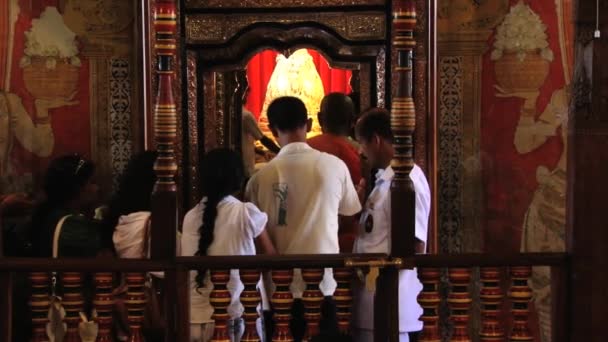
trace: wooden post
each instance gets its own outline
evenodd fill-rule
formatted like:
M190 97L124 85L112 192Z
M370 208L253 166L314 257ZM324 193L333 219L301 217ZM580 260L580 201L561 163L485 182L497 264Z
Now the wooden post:
M244 309L243 317L245 322L245 330L241 340L243 342L259 342L261 339L257 332L256 325L256 321L258 317L257 307L261 300L260 292L255 288L260 280L260 270L240 270L240 278L244 286L244 289L241 294L240 299Z
M146 298L144 289L145 283L145 274L140 272L137 273L131 272L125 275L126 282L128 287L127 292L127 297L125 301L125 304L127 308L128 321L130 332L130 336L127 342L142 342L144 341L142 333L142 329L144 320L144 314L146 303Z
M177 266L175 271L176 283L175 289L177 294L182 294L177 296L177 303L175 313L176 313L177 335L177 342L190 342L190 300L190 286L189 275L190 273L188 269L183 266Z
M500 319L502 307L503 297L502 291L500 285L500 269L492 267L480 268L480 277L482 285L480 293L480 297L482 304L481 315L482 313L482 326L479 339L483 342L500 341L504 341L504 329L502 325L502 320Z
M439 307L441 300L439 293L439 284L440 274L439 269L431 268L423 268L418 270L419 279L423 285L423 289L418 297L418 301L424 311L421 320L424 324L419 340L421 342L441 342L441 337L439 333Z
M469 293L470 271L468 268L451 268L449 271L449 277L451 285L451 291L448 297L448 302L451 310L451 314L450 318L454 325L452 336L450 340L452 342L470 342L471 340L469 335L468 324L470 315L469 312L472 300Z
M177 28L177 17L175 0L157 0L154 9L154 23L155 37L154 46L157 57L156 66L156 74L158 78L158 90L154 110L154 135L158 156L154 166L157 178L151 201L151 258L157 260L163 260L174 259L176 252L177 214L177 204L175 175L177 171L174 148L177 131L177 120L176 105L173 93L175 73L174 61L177 44L176 36ZM173 313L180 309L175 307L179 294L176 287L175 272L166 272L165 282L166 288L165 303L166 321L165 340L173 340L177 335L175 317Z
M567 313L569 341L603 342L607 340L605 331L608 326L608 275L605 271L608 267L605 248L608 244L608 231L606 221L606 195L608 191L608 125L608 35L608 2L604 0L594 1L574 1L577 16L575 70L572 87L571 113L568 122L567 211L567 227L566 231L567 249L571 256L569 283L570 304ZM581 53L585 47L591 50L592 60L588 61ZM598 23L601 34L599 38L593 38L593 33ZM591 93L587 90L591 87Z
M528 280L531 276L532 268L529 266L522 266L520 267L511 267L510 271L512 280L512 284L509 294L512 304L513 325L510 336L510 341L534 341L529 326L529 304L532 298L532 291L528 284Z
M213 289L210 295L210 303L214 309L212 316L215 324L213 336L211 340L213 342L230 342L230 337L228 331L228 321L230 318L227 309L231 302L231 294L227 288L227 284L230 279L230 270L222 270L220 271L211 271L211 281L213 284Z
M99 330L96 342L115 342L112 333L112 318L114 306L114 301L112 293L113 289L113 273L109 272L101 272L95 274L95 279L96 291L94 301L94 306L97 312L97 319Z
M395 257L412 257L415 252L415 194L413 184L409 176L414 165L413 152L413 134L415 126L415 110L413 98L413 72L412 68L413 52L416 45L414 37L414 31L416 24L416 3L412 0L393 0L392 31L392 51L396 51L397 59L397 65L394 76L398 82L395 91L395 97L391 99L391 127L394 139L395 154L391 163L395 176L391 186L391 217L390 256ZM377 290L374 299L374 340L387 340L395 342L399 340L399 308L398 304L399 290L398 282L399 272L395 269L383 269L377 281ZM391 65L387 65L390 71ZM387 98L392 94L386 94Z
M341 334L348 335L350 334L351 311L353 296L350 288L353 280L353 270L349 268L335 268L333 271L334 278L337 283L337 287L334 293L334 301L336 306L338 325L339 330Z
M304 316L307 323L304 339L306 341L310 341L315 336L319 334L319 325L321 317L321 306L323 299L323 294L319 288L319 284L322 280L324 275L324 268L319 269L302 269L301 271L303 279L306 284L306 288L302 295L302 299L305 310Z
M392 209L391 214L392 225L391 230L391 257L409 257L414 255L415 251L414 245L415 229L415 194L413 185L409 175L414 166L413 151L413 132L415 128L415 108L413 98L412 68L413 50L416 45L413 32L416 24L416 8L415 1L407 0L394 0L393 25L394 38L391 44L397 53L397 66L396 70L397 86L395 98L391 102L391 127L394 137L395 154L391 164L395 174L391 190Z
M31 342L45 342L49 340L46 333L46 326L48 322L48 312L50 304L49 297L49 290L50 278L48 273L44 272L33 272L29 274L29 281L31 285L31 298L29 304L32 314L32 321L33 329Z
M291 318L291 309L293 302L293 297L290 290L290 286L293 276L293 270L272 270L272 280L276 286L276 289L272 296L271 300L274 310L274 318L275 324L272 342L293 341L293 337L291 333L289 325Z

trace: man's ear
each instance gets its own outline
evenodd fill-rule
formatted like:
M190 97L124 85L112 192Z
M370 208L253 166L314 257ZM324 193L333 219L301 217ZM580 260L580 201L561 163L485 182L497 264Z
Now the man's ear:
M312 128L312 124L313 122L312 118L308 118L307 121L307 132L310 132Z
M325 116L323 112L321 111L319 111L317 115L318 121L321 126L324 126Z
M272 134L275 138L278 138L278 130L276 130L276 128L269 126L270 129Z
M377 134L373 134L371 141L372 141L375 146L379 147L383 144L384 140Z

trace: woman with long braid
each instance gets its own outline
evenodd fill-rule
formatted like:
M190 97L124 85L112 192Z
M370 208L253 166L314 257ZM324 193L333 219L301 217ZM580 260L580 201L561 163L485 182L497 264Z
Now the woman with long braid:
M275 254L275 249L266 231L267 215L259 210L254 204L240 201L237 197L244 184L244 169L241 157L236 152L226 149L217 149L211 151L206 155L202 164L201 172L203 199L185 215L181 243L181 252L183 256L228 255L255 255L256 251L261 254ZM205 342L210 340L213 332L212 307L209 301L209 297L212 287L209 278L208 270L191 271L190 278L191 287L190 308L191 342ZM228 288L233 298L227 312L232 318L229 324L231 340L238 341L243 331L241 316L243 308L239 301L240 293L243 289L237 270L232 270Z

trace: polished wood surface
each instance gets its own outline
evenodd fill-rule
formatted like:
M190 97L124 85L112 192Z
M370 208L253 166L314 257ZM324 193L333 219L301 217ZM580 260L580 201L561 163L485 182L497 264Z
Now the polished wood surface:
M469 291L469 286L471 278L471 271L467 268L450 268L448 273L451 289L447 301L451 312L450 319L453 324L453 328L450 342L472 342L471 338L469 334L469 329L470 309L472 301L471 295Z
M503 341L505 336L504 331L504 322L501 315L503 300L503 295L500 282L501 280L501 273L499 268L493 267L480 268L480 274L481 288L480 292L481 308L481 322L480 341L484 342Z
M441 300L439 292L440 274L440 269L436 268L418 268L418 275L423 286L423 288L418 297L418 301L423 309L423 314L420 319L424 324L423 329L419 338L419 342L440 342L441 340L439 325L439 307Z
M518 267L510 267L511 282L511 286L509 290L509 295L511 302L511 313L513 317L513 321L509 337L511 341L532 341L534 340L530 326L530 303L533 295L532 290L527 284L532 272L531 266L522 266Z

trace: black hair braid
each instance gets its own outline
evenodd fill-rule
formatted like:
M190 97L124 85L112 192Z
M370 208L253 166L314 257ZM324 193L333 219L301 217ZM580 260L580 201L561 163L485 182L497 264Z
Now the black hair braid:
M217 149L209 152L206 156L203 164L201 177L203 184L203 194L206 198L202 221L199 231L200 236L198 246L197 256L206 256L209 248L214 239L215 224L218 214L218 205L224 198L240 190L244 180L244 169L240 155L233 151L228 149ZM199 269L196 278L198 287L204 287L204 280L207 270L205 269Z

